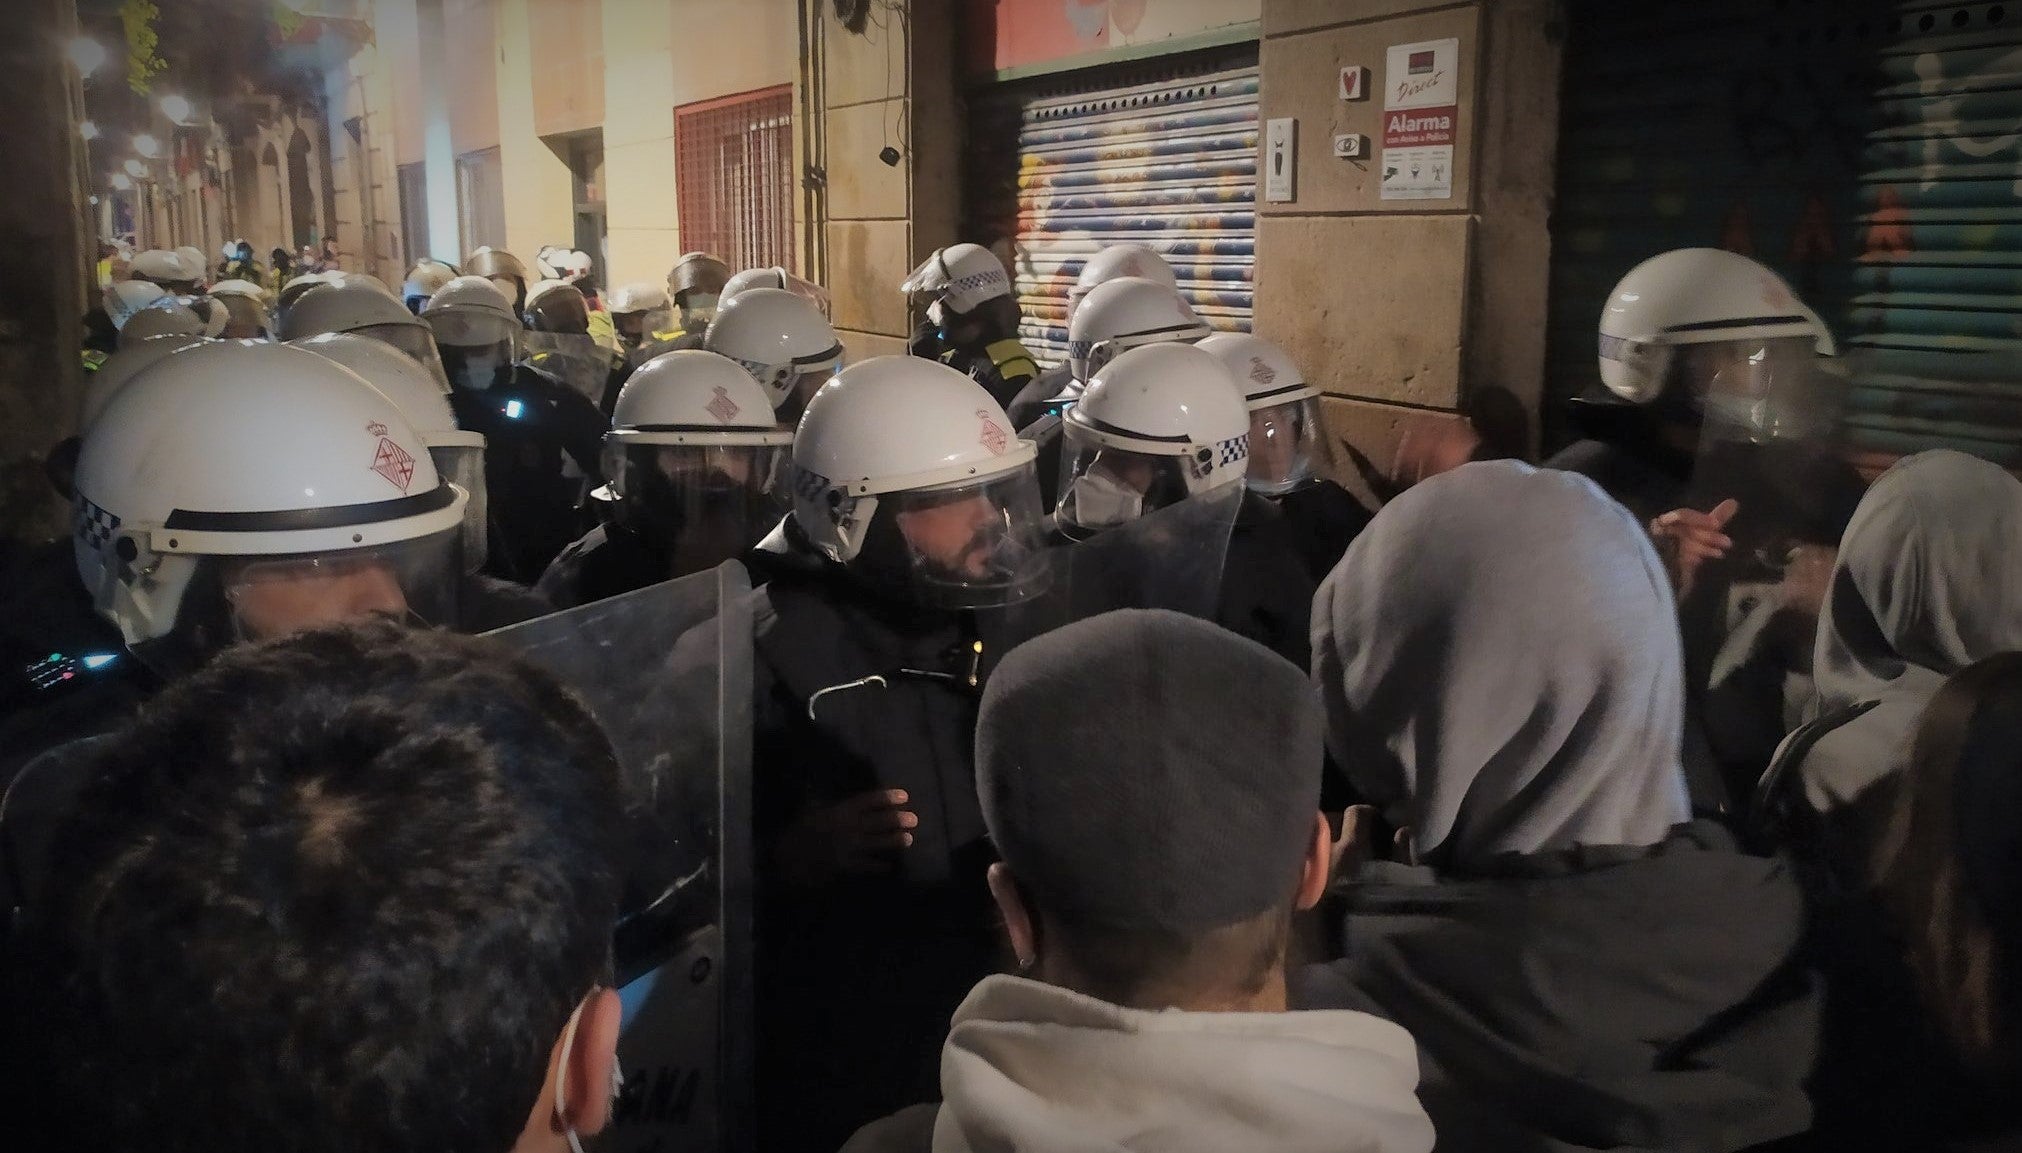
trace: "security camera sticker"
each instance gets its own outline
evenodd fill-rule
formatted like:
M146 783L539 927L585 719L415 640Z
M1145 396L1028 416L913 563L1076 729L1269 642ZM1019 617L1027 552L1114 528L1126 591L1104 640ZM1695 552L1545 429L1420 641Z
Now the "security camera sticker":
M1277 374L1262 358L1253 356L1250 360L1248 375L1250 380L1261 385L1270 385L1275 379Z
M741 413L741 409L728 394L727 389L720 385L713 388L714 398L705 406L705 410L726 426Z
M411 484L415 467L415 458L388 436L389 427L377 420L366 425L366 432L378 438L374 457L370 468L406 495Z
M977 410L976 414L981 424L978 443L994 455L1003 455L1009 446L1010 436L987 410Z

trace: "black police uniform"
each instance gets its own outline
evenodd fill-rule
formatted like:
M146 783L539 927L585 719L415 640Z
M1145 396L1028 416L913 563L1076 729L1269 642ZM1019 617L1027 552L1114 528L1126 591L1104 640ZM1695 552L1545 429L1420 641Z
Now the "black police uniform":
M585 515L580 509L585 492L601 483L600 467L601 445L609 424L585 396L526 365L516 366L510 381L485 390L455 389L449 397L458 426L486 436L486 479L491 527L485 572L521 584L533 584L555 556L581 533ZM572 461L579 475L568 475L565 464Z
M769 1150L835 1150L861 1124L938 1093L938 1062L950 1015L976 981L998 968L999 950L985 876L991 856L975 790L973 748L980 660L974 614L937 611L883 599L849 573L819 557L790 518L759 550L755 571L771 578L755 595L756 699L753 775L760 864L758 974L760 1145ZM839 876L815 889L792 886L777 874L774 857L783 835L804 816L870 790L904 788L919 822L912 845L894 855L889 873ZM889 683L823 691L880 675Z

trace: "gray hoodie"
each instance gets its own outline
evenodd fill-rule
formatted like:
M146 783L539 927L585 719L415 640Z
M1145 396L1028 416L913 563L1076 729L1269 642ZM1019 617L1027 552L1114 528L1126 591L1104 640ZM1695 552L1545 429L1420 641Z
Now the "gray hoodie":
M1390 1023L1360 1012L1250 1013L1154 1012L1124 1008L1052 985L1010 976L994 976L980 982L956 1014L942 1060L943 1105L908 1111L859 1131L844 1153L931 1149L935 1153L1216 1153L1248 1149L1278 1153L1425 1153L1433 1147L1433 1128L1414 1095L1418 1069L1410 1037Z
M1821 813L1847 804L1899 767L1918 717L1939 686L1967 665L2002 651L2022 649L2022 482L1989 461L1942 449L1903 459L1868 490L1843 537L1814 652L1817 701L1810 716L1817 717L1868 701L1879 702L1873 709L1819 739L1799 767L1807 798Z
M1468 465L1414 488L1380 512L1322 588L1314 610L1315 676L1330 716L1329 743L1358 787L1414 834L1422 866L1370 865L1346 887L1345 959L1300 973L1293 989L1295 1007L1371 1009L1406 1027L1418 1042L1426 1077L1421 1095L1446 1151L1614 1149L1732 1150L1803 1131L1811 1115L1801 1084L1811 1067L1817 1016L1797 955L1802 925L1800 888L1778 861L1744 856L1716 825L1687 824L1679 746L1684 698L1679 636L1668 585L1641 526L1586 479L1504 461Z

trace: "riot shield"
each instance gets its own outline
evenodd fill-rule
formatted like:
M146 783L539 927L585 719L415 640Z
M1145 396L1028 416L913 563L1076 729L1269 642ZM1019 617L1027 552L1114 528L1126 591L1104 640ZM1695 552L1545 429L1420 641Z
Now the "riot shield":
M624 903L613 941L615 977L625 1009L618 1054L626 1083L609 1127L593 1147L623 1153L651 1148L669 1153L749 1147L752 1085L752 881L749 776L751 746L752 638L748 576L732 561L708 571L491 633L564 681L586 701L611 739L625 774L627 825L611 836L625 863Z
M614 365L613 357L589 334L533 332L521 333L528 366L601 406L609 375Z
M1173 504L1078 540L1057 532L1046 550L1048 579L1043 593L995 613L1002 631L994 638L997 655L1040 633L1105 612L1128 608L1161 608L1211 620L1215 619L1229 540L1242 501L1243 485L1235 484Z
M1806 339L1793 350L1770 348L1730 359L1709 381L1685 507L1710 512L1731 499L1737 507L1723 530L1733 543L1725 556L1701 565L1679 603L1691 711L1731 805L1746 802L1781 738L1799 723L1798 712L1808 697L1812 639L1837 544L1865 486L1842 452L1839 421L1844 390L1843 363L1815 358ZM1701 770L1694 786L1703 796L1712 782Z

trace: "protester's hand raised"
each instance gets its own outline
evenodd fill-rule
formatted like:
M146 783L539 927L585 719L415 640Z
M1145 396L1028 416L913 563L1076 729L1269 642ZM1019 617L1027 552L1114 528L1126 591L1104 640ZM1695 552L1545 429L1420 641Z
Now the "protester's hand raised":
M918 816L904 807L910 799L906 791L894 789L863 792L834 805L810 811L782 837L778 850L780 871L789 882L802 885L818 885L840 874L869 874L889 871L894 866L894 855L913 844L911 829L918 827Z
M1691 594L1698 570L1708 561L1724 557L1734 544L1724 530L1740 509L1737 500L1727 499L1709 511L1681 508L1660 515L1649 524L1648 530L1670 570L1674 585L1681 598Z

